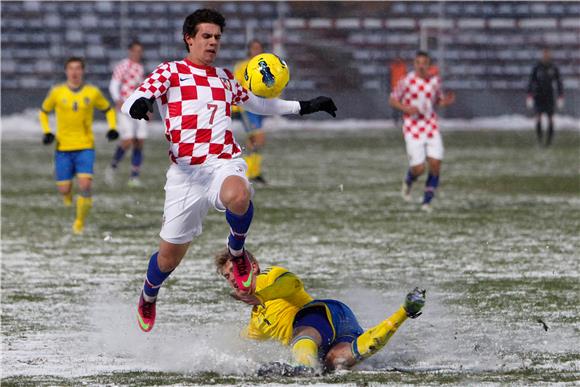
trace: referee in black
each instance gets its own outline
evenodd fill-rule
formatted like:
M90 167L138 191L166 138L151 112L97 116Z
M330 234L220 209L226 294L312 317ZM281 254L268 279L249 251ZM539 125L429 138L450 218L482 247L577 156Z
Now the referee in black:
M536 114L536 130L538 142L541 146L543 142L542 124L541 117L544 112L548 118L548 131L545 146L550 146L554 133L553 118L555 104L554 87L554 82L556 84L558 96L557 101L557 107L559 111L564 107L563 86L558 67L552 63L551 53L549 49L544 48L542 60L537 63L533 68L529 79L528 88L528 95L526 103L529 109L534 109Z

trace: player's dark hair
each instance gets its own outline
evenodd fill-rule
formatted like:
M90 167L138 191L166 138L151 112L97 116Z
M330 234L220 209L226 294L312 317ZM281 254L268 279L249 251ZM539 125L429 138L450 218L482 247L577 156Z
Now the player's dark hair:
M81 63L81 66L83 70L85 67L85 62L83 58L74 56L71 56L66 60L64 64L64 68L66 69L69 64L75 62L77 62Z
M431 58L428 52L423 50L420 50L416 52L416 57L423 56L429 59L430 61L431 59Z
M194 38L198 31L198 25L202 23L208 23L215 24L219 26L222 33L226 25L225 17L220 13L212 9L199 9L187 16L184 22L182 31L184 44L185 42L186 49L189 53L189 46L185 38L187 35Z
M128 48L128 49L132 49L135 46L139 46L143 47L142 43L138 40L136 39L134 40L133 40L129 43Z

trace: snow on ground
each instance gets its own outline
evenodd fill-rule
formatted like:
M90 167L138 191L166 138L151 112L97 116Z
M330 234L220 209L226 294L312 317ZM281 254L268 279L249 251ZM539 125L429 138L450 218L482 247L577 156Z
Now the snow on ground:
M371 120L349 119L323 120L293 119L292 120L282 117L272 117L265 120L265 130L272 131L305 130L313 131L324 130L350 131L363 129L368 130L399 130L394 124L392 120ZM533 118L520 115L504 115L496 117L485 117L470 119L440 119L442 131L463 130L531 130L535 127ZM7 139L24 136L29 137L40 136L41 131L38 119L38 111L34 109L28 109L22 113L0 117L0 124L2 136ZM580 118L576 117L555 115L555 126L557 130L567 130L580 131ZM94 132L103 133L108 129L106 122L98 119L94 124ZM162 134L163 128L160 120L156 120L151 123L151 130ZM233 127L236 132L243 131L240 123L235 121ZM51 125L54 130L54 115L51 115Z

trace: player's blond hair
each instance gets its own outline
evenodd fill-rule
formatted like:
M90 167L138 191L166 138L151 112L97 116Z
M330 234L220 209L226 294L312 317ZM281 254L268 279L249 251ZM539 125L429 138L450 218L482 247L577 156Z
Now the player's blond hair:
M232 258L231 254L229 252L228 248L225 248L221 250L214 256L214 263L216 267L216 272L221 275L221 270L225 263ZM250 251L246 250L245 250L249 258L252 263L258 263L256 259Z

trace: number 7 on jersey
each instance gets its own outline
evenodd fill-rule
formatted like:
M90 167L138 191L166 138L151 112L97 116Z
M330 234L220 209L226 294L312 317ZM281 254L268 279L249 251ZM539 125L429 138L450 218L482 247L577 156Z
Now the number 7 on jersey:
M209 122L210 125L213 124L216 112L217 112L218 105L214 104L207 103L207 107L209 110L213 110L211 114L211 116Z

